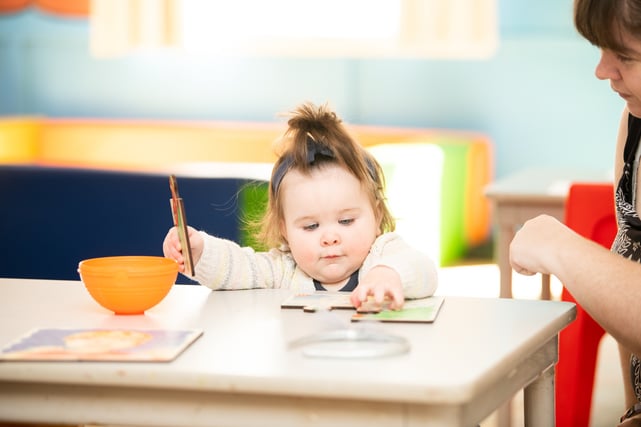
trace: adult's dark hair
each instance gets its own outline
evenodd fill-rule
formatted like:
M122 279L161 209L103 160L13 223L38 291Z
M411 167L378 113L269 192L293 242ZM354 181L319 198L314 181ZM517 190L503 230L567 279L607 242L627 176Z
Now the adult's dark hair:
M574 7L574 21L577 31L592 44L600 48L622 53L628 53L623 41L623 32L627 33L634 37L641 39L641 0L575 0Z

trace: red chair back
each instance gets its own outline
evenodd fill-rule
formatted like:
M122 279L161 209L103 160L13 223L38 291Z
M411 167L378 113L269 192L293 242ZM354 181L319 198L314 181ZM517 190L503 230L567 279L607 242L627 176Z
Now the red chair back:
M566 202L565 217L565 224L581 235L600 244L605 247L610 248L617 231L614 201L614 191L612 183L574 183L570 187Z
M559 338L559 359L556 369L556 427L588 427L591 407L598 348L605 331L577 304L577 319L561 332ZM611 246L617 231L614 201L613 183L573 183L570 188L566 203L565 224L579 234L608 248ZM561 300L577 303L567 289L563 288Z

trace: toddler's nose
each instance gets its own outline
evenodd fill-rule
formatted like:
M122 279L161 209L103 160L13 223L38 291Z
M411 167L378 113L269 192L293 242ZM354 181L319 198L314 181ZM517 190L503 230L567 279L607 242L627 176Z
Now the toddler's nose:
M322 238L322 245L325 246L329 246L334 245L339 243L339 238L337 234L333 233L325 233Z

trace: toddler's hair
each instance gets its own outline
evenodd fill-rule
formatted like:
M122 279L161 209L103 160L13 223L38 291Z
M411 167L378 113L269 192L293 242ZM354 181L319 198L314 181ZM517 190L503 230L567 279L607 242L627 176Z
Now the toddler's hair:
M375 213L380 220L380 232L386 232L395 230L395 221L387 206L384 193L385 183L382 169L373 156L354 140L336 114L327 105L317 106L311 103L304 103L292 112L288 121L288 128L282 139L282 151L272 170L267 207L261 226L260 237L267 247L278 247L287 244L281 232L281 224L283 219L282 200L280 189L280 184L287 172L293 169L305 174L326 164L334 163L344 168L356 177L366 190Z

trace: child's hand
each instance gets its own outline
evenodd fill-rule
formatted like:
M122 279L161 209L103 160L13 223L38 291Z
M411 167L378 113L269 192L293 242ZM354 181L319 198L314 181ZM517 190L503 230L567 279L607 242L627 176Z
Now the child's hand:
M399 274L390 267L382 266L376 266L369 271L360 281L358 285L351 294L350 299L354 307L359 308L363 302L367 301L368 297L372 296L376 304L382 305L386 297L390 302L389 308L394 309L401 309L404 303L403 289Z
M185 269L184 263L185 261L182 253L182 248L179 239L177 227L172 227L168 232L163 242L163 253L165 257L173 259L179 264L179 271L184 273ZM189 226L188 227L188 235L192 253L192 258L194 266L197 264L202 254L204 243L201 235L196 230Z

